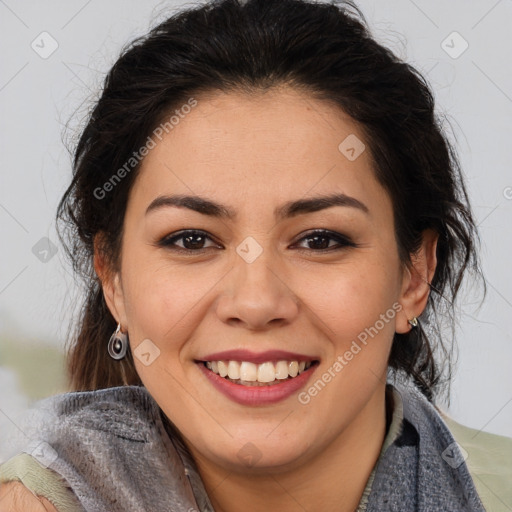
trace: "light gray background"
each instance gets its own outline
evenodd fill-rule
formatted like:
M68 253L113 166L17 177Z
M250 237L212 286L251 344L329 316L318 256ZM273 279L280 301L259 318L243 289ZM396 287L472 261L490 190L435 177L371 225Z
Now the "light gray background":
M88 101L95 98L105 72L112 66L122 46L179 6L190 3L125 0L54 1L0 0L0 37L2 44L2 62L0 80L1 133L0 212L0 335L14 335L27 340L49 340L61 348L76 291L60 246L57 255L43 264L31 249L44 236L56 243L54 219L57 203L70 179L70 159L61 141L64 126L77 111L69 126L73 136L87 110ZM512 107L512 0L379 0L358 1L377 38L422 71L434 87L438 110L445 113L453 130L483 242L482 261L489 289L487 299L479 312L469 297L461 309L457 329L460 356L452 391L451 412L456 420L478 429L512 436L512 281L510 228L512 217L511 131ZM13 375L0 363L0 425L28 404ZM56 51L45 60L31 48L32 40L38 42L45 30L59 43ZM470 46L457 59L447 54L441 43L452 46L452 55L462 48L463 40L448 36L456 30Z

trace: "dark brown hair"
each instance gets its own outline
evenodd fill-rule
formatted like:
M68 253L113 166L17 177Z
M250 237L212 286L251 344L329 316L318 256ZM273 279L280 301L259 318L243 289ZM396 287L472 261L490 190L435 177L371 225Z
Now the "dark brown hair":
M138 165L104 195L97 192L146 140L164 116L201 93L216 90L253 92L287 84L338 106L362 126L374 163L376 177L388 192L393 202L396 234L401 259L406 265L421 243L423 230L430 228L438 232L437 265L426 310L420 318L420 326L406 334L395 334L389 362L389 368L406 372L431 401L445 374L449 382L452 340L442 340L441 331L443 321L452 326L453 303L467 269L481 276L475 246L478 238L457 158L435 114L432 93L422 75L372 38L360 10L351 2L316 3L304 0L218 0L177 13L128 46L106 76L100 99L95 104L75 150L73 180L60 202L57 215L61 236L76 272L83 277L86 288L85 303L69 345L68 366L72 389L87 390L126 384L141 384L130 353L121 363L110 359L105 348L116 324L105 303L101 287L93 267L94 237L103 233L102 251L113 269L117 268L125 209ZM446 356L446 366L438 358Z

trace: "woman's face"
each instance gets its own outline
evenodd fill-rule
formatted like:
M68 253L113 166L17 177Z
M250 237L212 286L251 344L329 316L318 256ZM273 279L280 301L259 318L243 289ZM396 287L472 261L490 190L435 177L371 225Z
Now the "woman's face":
M104 284L108 305L129 335L137 371L150 394L180 431L195 456L224 467L239 470L252 465L283 469L311 459L352 432L363 444L376 419L382 419L387 362L394 333L408 331L407 319L420 313L411 275L399 262L391 200L374 176L369 151L361 131L351 119L331 105L285 88L250 97L234 93L195 98L199 102L146 155L126 207L119 278ZM173 205L173 196L192 196L186 207ZM336 204L318 199L338 195ZM229 371L230 380L214 372Z

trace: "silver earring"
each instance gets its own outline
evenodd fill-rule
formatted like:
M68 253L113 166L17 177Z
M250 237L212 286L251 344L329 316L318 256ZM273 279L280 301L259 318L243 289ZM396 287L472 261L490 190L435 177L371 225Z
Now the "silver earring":
M418 321L417 317L413 317L412 319L408 320L408 322L413 328L418 326Z
M116 330L112 335L108 343L108 352L111 357L116 360L119 360L124 358L126 354L128 346L128 337L126 333L121 332L121 327L119 323Z

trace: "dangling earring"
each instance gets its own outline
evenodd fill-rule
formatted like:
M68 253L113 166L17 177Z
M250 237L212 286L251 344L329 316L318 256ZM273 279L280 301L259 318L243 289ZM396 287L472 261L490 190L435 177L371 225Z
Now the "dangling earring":
M408 320L408 323L414 328L418 326L418 321L417 317L413 317L412 319Z
M121 332L121 327L119 323L116 330L112 335L108 343L108 352L111 357L116 360L119 360L124 358L126 354L128 346L128 337L126 333Z

